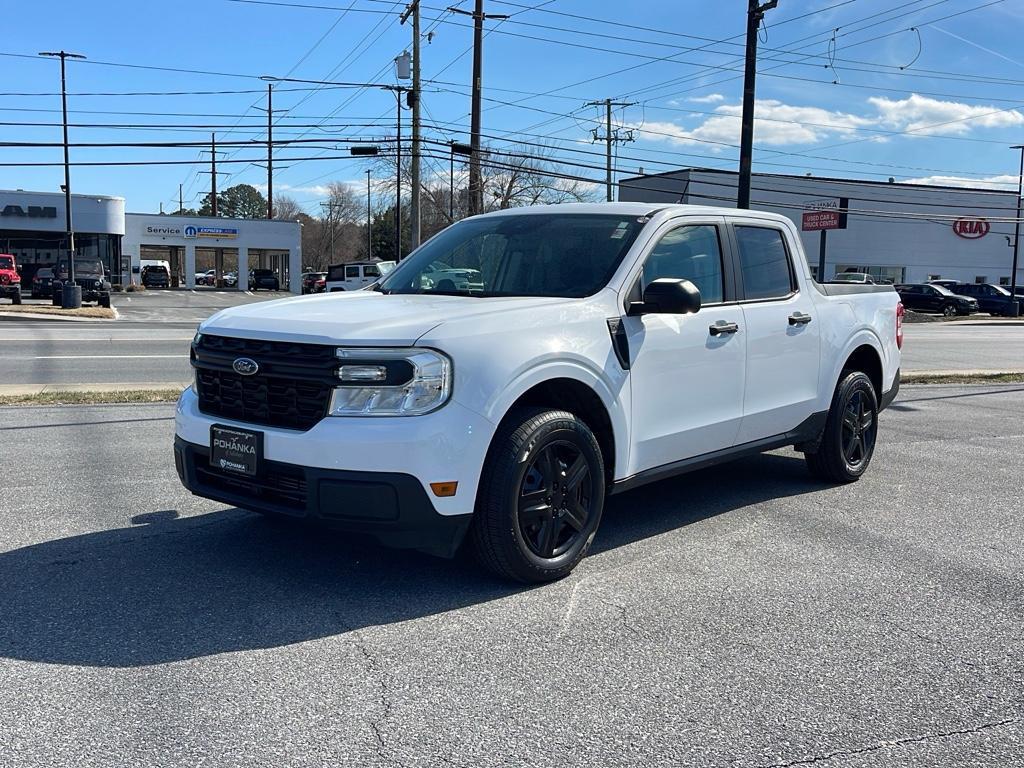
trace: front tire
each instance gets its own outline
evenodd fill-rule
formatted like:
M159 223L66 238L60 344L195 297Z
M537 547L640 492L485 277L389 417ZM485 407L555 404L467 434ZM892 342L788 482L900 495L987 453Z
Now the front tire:
M596 533L603 510L605 488L603 460L599 444L589 427L575 415L565 411L522 407L511 412L494 438L483 473L470 535L476 557L487 569L504 578L525 583L542 583L566 577L585 556Z
M954 317L958 313L955 305L951 304L947 304L942 308L942 312L943 316L949 318Z
M809 469L816 477L830 482L845 483L856 481L866 470L871 460L877 439L878 409L876 393L869 377L861 371L844 371L836 388L820 444L815 451L806 453L805 458Z

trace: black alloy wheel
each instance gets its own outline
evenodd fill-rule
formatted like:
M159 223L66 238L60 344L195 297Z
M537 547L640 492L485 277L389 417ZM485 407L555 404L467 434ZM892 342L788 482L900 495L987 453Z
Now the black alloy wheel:
M567 576L588 552L601 520L605 494L605 467L600 445L588 425L576 415L566 411L524 406L509 412L494 438L483 471L469 538L479 562L500 577L525 583L547 582Z
M864 372L845 370L842 374L836 388L821 438L811 450L805 450L806 463L813 475L830 482L849 483L857 480L867 469L873 455L877 439L878 419L878 401L872 381Z
M857 469L870 457L873 451L877 434L877 421L874 414L873 405L867 404L864 390L854 390L848 399L844 411L842 425L842 437L843 455L851 468Z
M593 481L587 459L578 447L569 442L560 441L547 444L538 453L524 475L518 497L518 527L524 541L531 552L540 557L548 559L564 554L577 544L581 535L586 531L593 507Z

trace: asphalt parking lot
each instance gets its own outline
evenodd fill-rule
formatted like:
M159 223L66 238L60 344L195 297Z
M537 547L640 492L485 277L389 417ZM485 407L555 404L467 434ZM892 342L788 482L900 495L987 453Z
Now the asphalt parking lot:
M325 765L582 766L1011 766L1024 756L1024 558L1022 386L909 386L882 419L879 447L869 474L856 484L835 488L811 480L797 454L781 450L613 497L591 555L568 580L534 589L516 588L481 575L471 564L397 552L273 521L190 496L179 487L171 461L172 406L0 408L0 461L6 479L0 581L0 766L321 766Z

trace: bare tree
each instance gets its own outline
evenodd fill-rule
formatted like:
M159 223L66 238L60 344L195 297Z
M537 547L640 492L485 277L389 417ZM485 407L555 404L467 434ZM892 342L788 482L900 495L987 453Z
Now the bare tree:
M274 219L283 220L295 221L303 211L297 202L292 197L285 195L275 195L274 200Z

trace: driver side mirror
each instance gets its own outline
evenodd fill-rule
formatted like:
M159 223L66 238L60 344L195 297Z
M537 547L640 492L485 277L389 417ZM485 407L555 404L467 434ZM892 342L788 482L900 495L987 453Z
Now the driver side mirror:
M701 307L701 298L700 291L694 283L686 279L660 278L650 282L643 293L643 301L630 304L627 313L631 315L654 314L688 314L697 313Z

